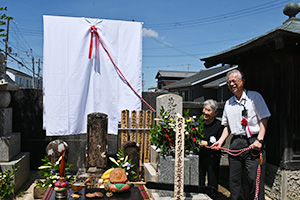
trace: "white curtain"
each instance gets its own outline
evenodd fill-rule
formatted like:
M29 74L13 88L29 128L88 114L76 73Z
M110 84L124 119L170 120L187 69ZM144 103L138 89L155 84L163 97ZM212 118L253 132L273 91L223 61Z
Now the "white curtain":
M104 50L99 41L97 41L97 50L95 47L95 38L93 39L92 54L92 59L88 59L90 48L90 43L91 37L90 28L93 24L97 28L97 32L115 63L128 81L140 96L142 92L142 23L138 22L83 18L51 16L43 16L44 22L44 61L43 65L44 115L44 127L47 136L68 135L82 133L86 133L87 125L87 115L94 112L100 112L108 115L108 133L117 134L118 123L121 117L121 110L125 109L132 110L141 110L141 101L133 91L119 75L115 67Z

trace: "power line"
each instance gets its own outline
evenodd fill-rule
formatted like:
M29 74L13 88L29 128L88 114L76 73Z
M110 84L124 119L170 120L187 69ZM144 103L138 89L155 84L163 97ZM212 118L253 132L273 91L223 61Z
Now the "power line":
M202 66L187 64L183 64L179 65L177 64L175 65L163 65L149 66L143 66L142 68L146 69L151 68L166 68L173 67L171 68L178 67L188 67L186 66L193 67L200 67Z
M279 8L286 4L286 3L290 1L290 0L283 1L275 0L277 1L273 1L266 3L262 4L252 7L228 13L205 18L192 20L175 22L170 23L154 24L145 25L146 28L149 28L157 30L169 29L180 28L185 28L198 26L210 24L217 23L234 19L238 18L245 17L260 13L265 12ZM280 3L276 3L274 2L279 2Z
M197 59L201 59L194 54L191 54L182 50L178 49L179 48L174 47L171 45L167 43L162 42L157 39L152 37L151 39L152 39L158 43L174 50L178 52L182 53L186 56L189 56Z
M175 47L180 48L185 47L198 46L203 45L207 45L216 44L224 42L233 41L244 39L251 38L255 36L253 34L252 36L248 36L236 38L223 40L217 40L216 42L216 40L208 42L203 42L195 44L196 43L184 45L174 46ZM161 49L165 47L155 47L153 48L143 48L146 50Z

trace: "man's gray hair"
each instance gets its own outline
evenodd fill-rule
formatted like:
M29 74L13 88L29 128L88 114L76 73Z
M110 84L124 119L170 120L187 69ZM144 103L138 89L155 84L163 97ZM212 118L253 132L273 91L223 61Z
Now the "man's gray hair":
M227 82L228 80L229 75L233 73L237 73L239 79L242 80L243 79L243 75L239 70L235 69L233 70L228 72L226 76L227 78Z
M206 105L210 105L215 113L216 113L218 108L218 104L215 100L211 99L209 99L205 101L204 104L204 108Z

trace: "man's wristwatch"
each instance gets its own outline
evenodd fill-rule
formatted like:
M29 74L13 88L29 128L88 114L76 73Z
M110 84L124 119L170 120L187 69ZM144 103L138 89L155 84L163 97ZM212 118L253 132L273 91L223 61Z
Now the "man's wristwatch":
M263 144L264 140L262 139L255 139L262 144Z

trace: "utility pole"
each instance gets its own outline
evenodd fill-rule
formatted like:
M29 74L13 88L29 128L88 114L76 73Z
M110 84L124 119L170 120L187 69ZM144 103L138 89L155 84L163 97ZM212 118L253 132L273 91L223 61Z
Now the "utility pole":
M4 70L4 74L6 74L7 63L8 49L8 42L9 28L9 20L11 19L7 19L6 35L5 44L5 61Z
M40 84L40 69L41 71L40 66L40 60L39 58L37 64L38 62L38 75L37 84L37 88L39 88Z
M32 58L32 70L33 74L32 79L32 87L34 90L35 86L35 74L34 61L33 52L32 54L32 50L31 48Z

